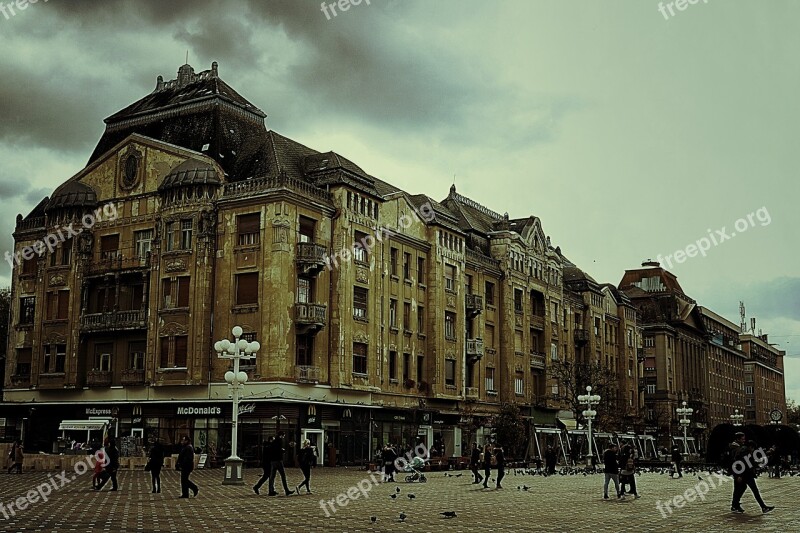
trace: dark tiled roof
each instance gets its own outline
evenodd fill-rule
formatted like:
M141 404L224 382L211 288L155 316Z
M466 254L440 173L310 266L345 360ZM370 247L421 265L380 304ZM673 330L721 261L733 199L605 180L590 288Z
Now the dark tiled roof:
M485 236L489 233L495 230L495 223L503 221L504 217L474 201L457 193L454 184L450 189L450 193L446 199L441 203L448 208L459 221L463 231L473 231L481 234Z
M195 159L188 159L175 168L167 175L159 186L160 191L166 190L186 185L197 184L217 184L222 183L213 166L206 162L199 161Z
M44 212L59 208L66 207L93 207L97 205L97 197L95 192L91 187L76 180L70 180L56 189L44 208Z
M460 228L458 221L454 214L443 205L424 194L408 195L409 202L419 211L421 211L421 207L426 204L430 205L433 211L433 221L458 231Z
M563 278L565 282L578 281L582 281L587 280L593 283L597 283L593 278L580 269L575 266L565 266L563 269Z

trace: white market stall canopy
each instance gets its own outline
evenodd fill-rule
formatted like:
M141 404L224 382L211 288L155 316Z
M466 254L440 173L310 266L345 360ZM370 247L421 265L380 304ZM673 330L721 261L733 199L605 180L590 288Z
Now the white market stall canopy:
M73 430L89 431L92 430L101 430L108 425L108 420L63 420L58 429L62 431Z

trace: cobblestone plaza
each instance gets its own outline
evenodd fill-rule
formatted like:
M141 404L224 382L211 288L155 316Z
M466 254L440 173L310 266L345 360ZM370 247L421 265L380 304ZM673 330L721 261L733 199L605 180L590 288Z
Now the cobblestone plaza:
M199 470L192 475L201 489L197 498L179 499L179 474L174 471L162 471L162 494L150 494L150 475L142 471L121 471L119 492L93 492L89 474L77 477L49 495L47 502L37 501L21 512L14 506L15 515L0 521L0 531L116 531L229 531L586 531L795 531L800 514L795 503L800 476L773 480L761 475L758 481L765 500L777 510L763 516L749 493L742 500L747 513L741 516L730 512L731 480L708 492L704 501L689 502L664 519L655 504L669 500L700 483L696 475L672 480L667 474L646 473L636 478L641 499L602 500L602 475L550 477L507 474L501 490L486 490L471 484L470 472L430 472L428 483L372 484L368 472L349 469L316 469L312 474L312 495L268 497L266 485L258 496L251 489L261 471L250 469L245 472L245 486L222 486L222 470ZM42 483L57 477L56 473L33 472L20 475L0 475L0 499L6 514L10 503ZM359 484L372 486L366 499L361 495L327 516L319 500L333 500ZM287 469L287 479L292 487L303 478L297 469ZM438 513L455 510L457 517L447 519ZM401 512L408 516L403 524L398 518ZM702 479L715 479L703 473Z

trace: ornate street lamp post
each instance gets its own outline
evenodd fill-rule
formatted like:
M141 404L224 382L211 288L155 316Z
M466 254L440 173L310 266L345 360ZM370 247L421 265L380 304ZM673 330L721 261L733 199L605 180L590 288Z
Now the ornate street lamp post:
M744 415L739 413L739 409L735 409L735 413L729 416L734 426L741 426Z
M583 416L586 418L588 426L588 451L587 466L591 466L593 454L592 449L592 425L591 425L593 418L597 415L596 411L592 409L593 406L599 404L600 400L600 396L591 394L592 386L587 386L586 388L587 394L578 396L579 403L586 404L587 409L582 412Z
M687 402L683 400L682 404L683 408L677 408L676 412L681 418L679 422L683 428L683 432L685 452L688 456L689 452L687 436L687 430L690 424L690 418L693 413L693 409L687 406Z
M243 460L238 456L238 416L240 393L248 379L247 373L239 370L241 358L249 360L255 357L261 345L256 341L250 342L240 338L243 332L241 326L236 326L231 330L235 340L231 343L227 338L214 343L214 348L220 359L233 359L233 370L225 372L225 379L232 393L232 424L231 455L225 461L225 473L223 484L230 485L240 485L244 484L242 473Z

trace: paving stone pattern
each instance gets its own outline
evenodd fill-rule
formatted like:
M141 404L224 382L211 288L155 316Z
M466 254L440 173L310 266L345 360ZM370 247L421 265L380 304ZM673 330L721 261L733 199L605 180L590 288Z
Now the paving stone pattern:
M800 531L797 491L800 487L800 476L774 480L762 475L758 482L765 500L778 509L763 516L748 490L742 502L746 515L730 514L731 481L709 491L705 501L690 502L665 519L656 508L656 500L669 500L700 482L695 475L677 479L655 473L644 473L636 479L642 499L602 500L602 475L544 477L507 473L502 490L486 490L471 484L469 471L446 476L444 472L430 472L426 484L401 482L372 485L368 498L360 496L327 517L318 501L334 499L363 480L362 487L373 482L363 470L318 468L312 472L312 494L269 497L266 484L257 496L251 489L261 472L250 468L245 473L246 486L222 486L222 470L197 470L192 476L201 489L197 498L179 499L179 472L163 470L162 475L163 493L151 495L149 472L122 470L119 476L120 490L96 492L91 489L91 473L80 476L50 494L48 502L38 502L6 520L0 512L0 532L22 531L196 532L280 531L285 532L332 531L364 532L383 531L441 532L494 531L670 531L716 532L749 531ZM57 473L30 472L19 475L0 473L0 502L6 505L52 477ZM291 487L303 478L298 469L286 469ZM457 517L449 519L438 515L444 511L456 511ZM402 524L398 517L402 511L408 516ZM377 523L371 523L370 516L377 516ZM525 484L530 490L517 489Z

